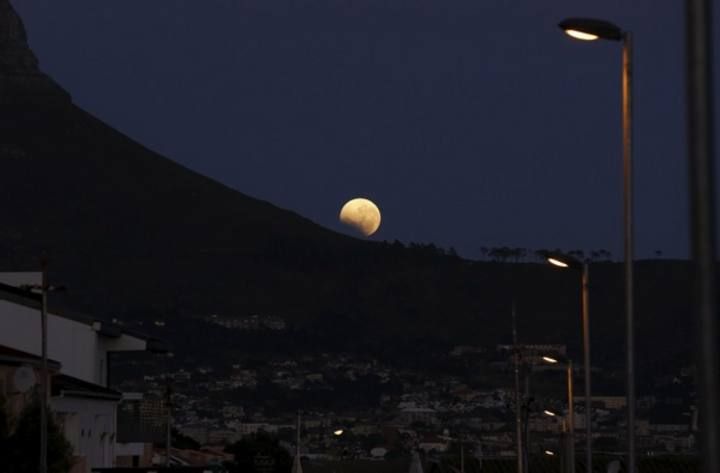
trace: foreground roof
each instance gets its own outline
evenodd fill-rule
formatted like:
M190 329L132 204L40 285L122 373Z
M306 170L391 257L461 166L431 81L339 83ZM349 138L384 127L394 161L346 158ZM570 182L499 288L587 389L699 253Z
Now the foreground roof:
M39 356L2 345L0 345L0 364L19 365L30 365L36 367L40 367L42 358ZM59 371L61 368L61 363L55 360L48 359L48 368L53 371Z
M120 392L92 383L75 378L64 374L53 376L52 383L52 387L51 392L53 397L76 397L94 399L100 399L118 401L123 397Z

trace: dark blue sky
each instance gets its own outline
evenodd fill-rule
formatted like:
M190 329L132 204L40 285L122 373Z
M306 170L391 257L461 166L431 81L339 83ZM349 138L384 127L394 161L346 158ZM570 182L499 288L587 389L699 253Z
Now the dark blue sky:
M383 225L374 238L427 242L456 247L462 255L477 256L481 246L505 245L535 248L606 249L620 257L622 227L619 107L620 45L613 42L580 43L565 39L555 24L565 16L595 16L609 19L634 32L636 43L636 178L637 252L645 257L661 249L668 257L687 254L687 217L685 143L683 2L675 0L513 0L62 0L14 0L43 68L72 94L76 103L152 149L243 192L297 212L325 226L344 231L336 216L345 199L361 195L373 199L383 211Z

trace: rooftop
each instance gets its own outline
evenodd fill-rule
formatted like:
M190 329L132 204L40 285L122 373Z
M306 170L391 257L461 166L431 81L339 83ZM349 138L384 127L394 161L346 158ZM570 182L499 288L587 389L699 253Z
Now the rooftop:
M6 364L17 365L28 364L34 366L39 366L41 363L41 357L22 351L2 345L0 345L0 364ZM61 367L61 363L55 360L48 359L48 368L54 371L59 371Z

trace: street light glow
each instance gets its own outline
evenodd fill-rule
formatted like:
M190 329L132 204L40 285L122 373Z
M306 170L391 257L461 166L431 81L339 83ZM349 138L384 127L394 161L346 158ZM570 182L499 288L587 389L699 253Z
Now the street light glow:
M549 410L544 410L543 413L551 417L555 417L556 415L557 414Z
M560 22L558 26L568 35L576 39L587 41L593 41L599 39L618 41L622 40L624 36L624 32L616 25L607 21L591 18L567 18Z
M555 266L563 268L568 268L569 264L565 262L558 259L552 257L548 257L547 259L548 263L549 263Z
M573 29L568 29L564 31L567 35L579 40L586 41L593 41L599 39L599 36L594 34L589 33Z
M542 359L547 362L553 364L559 363L558 362L558 360L549 356L543 356Z
M544 453L549 456L555 456L555 453L553 451L549 450L545 450Z
M332 433L336 436L341 436L344 432L344 430L342 429L337 429L339 430L336 430Z

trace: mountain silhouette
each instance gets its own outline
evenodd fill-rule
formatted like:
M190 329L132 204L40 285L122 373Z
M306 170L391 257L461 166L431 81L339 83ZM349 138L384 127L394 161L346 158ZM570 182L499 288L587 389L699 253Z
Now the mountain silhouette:
M220 286L223 278L234 277L237 292L242 287L244 275L252 271L261 252L270 255L289 246L300 248L307 239L334 251L347 247L363 246L367 243L329 231L296 214L242 194L179 165L145 148L74 105L69 94L39 70L37 60L29 47L22 22L7 0L0 0L0 124L3 138L0 147L3 171L0 177L6 212L0 235L5 268L37 266L41 253L49 256L53 275L82 292L94 281L106 286L102 291L135 294L142 301L141 292L163 284L165 278L205 281L210 286ZM208 262L201 267L194 266L199 261Z
M382 351L391 345L420 351L436 342L486 344L509 342L511 302L517 300L521 337L524 341L565 343L579 350L579 283L575 275L534 263L470 262L433 246L359 240L325 229L297 214L246 195L188 169L148 149L75 105L69 93L41 71L20 18L7 0L0 0L0 193L3 211L0 227L0 271L37 270L42 255L49 257L51 282L67 286L67 293L53 297L52 304L102 317L133 321L167 320L174 338L205 344L202 333L182 333L185 322L216 314L227 316L277 315L308 333L327 333L340 349L356 346ZM681 262L645 262L638 267L638 332L643 356L649 360L688 352L691 334L688 267ZM593 340L599 340L595 360L623 360L622 265L606 262L593 265L591 296Z

